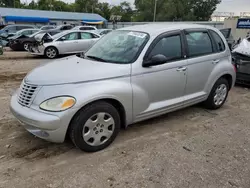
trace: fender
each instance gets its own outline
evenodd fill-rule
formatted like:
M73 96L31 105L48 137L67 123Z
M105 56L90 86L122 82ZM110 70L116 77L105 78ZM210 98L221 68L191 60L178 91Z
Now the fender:
M228 63L221 63L217 65L216 66L213 70L208 79L205 88L205 92L206 90L207 96L208 96L217 80L223 76L226 75L231 75L232 77L232 83L231 87L233 87L236 79L236 74L234 70L233 65Z
M76 103L72 109L76 109L78 110L91 103L103 99L113 99L121 103L124 108L126 116L126 124L131 124L133 121L133 101L132 88L130 82L130 77L125 77L121 78L94 82L90 82L79 84L73 84L53 86L46 86L42 88L39 92L39 98L34 100L33 103L39 106L42 102L50 98L58 96L71 96L76 99Z

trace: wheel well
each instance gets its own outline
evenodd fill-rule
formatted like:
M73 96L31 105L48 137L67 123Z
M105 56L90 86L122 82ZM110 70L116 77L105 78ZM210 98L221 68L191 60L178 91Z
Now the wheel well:
M80 111L85 107L88 105L102 101L104 101L114 106L117 110L120 116L121 120L121 128L126 128L126 115L125 110L122 104L118 101L114 99L100 99L102 100L97 100L87 104L77 111L73 117L70 122L67 130L66 137L68 137L69 131L71 124L72 121L76 115Z
M126 115L125 110L122 104L118 101L114 99L103 99L99 101L104 101L109 103L114 106L117 110L120 116L121 120L121 126L122 128L126 128Z
M220 78L223 78L227 80L229 85L229 89L233 88L232 87L232 84L233 80L231 75L229 74L225 74L227 75L224 75Z

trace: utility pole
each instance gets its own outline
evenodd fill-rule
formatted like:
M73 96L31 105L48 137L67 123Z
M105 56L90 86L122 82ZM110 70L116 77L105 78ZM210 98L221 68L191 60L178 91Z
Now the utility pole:
M155 22L156 21L156 17L157 5L157 0L155 0L154 14L154 18L153 21Z

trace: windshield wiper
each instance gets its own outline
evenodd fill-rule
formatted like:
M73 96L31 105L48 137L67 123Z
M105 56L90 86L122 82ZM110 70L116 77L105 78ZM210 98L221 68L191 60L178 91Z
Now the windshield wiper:
M103 62L107 62L107 61L101 58L94 56L85 56L88 58L92 59Z

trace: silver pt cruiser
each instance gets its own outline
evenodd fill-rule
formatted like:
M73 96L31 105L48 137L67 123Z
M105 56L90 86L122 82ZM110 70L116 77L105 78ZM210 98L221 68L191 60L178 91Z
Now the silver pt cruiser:
M135 26L111 32L102 38L82 56L73 56L53 61L37 68L30 72L24 79L20 87L11 99L11 110L16 117L30 133L46 140L59 143L63 142L67 133L78 148L90 152L98 151L110 145L117 135L121 127L125 127L131 124L202 102L208 109L218 109L225 103L229 91L235 84L235 70L231 62L231 53L226 41L222 34L216 29L211 27L198 25L166 24L151 25Z

